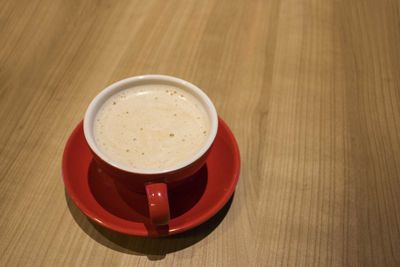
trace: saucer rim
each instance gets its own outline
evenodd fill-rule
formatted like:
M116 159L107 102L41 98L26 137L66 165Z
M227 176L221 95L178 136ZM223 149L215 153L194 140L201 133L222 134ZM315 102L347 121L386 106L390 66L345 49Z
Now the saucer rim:
M144 230L133 228L128 228L112 222L99 219L95 213L83 203L80 200L76 193L72 190L72 184L70 180L67 176L67 158L73 148L74 135L79 135L80 130L83 135L83 119L79 122L69 136L63 152L62 165L62 176L66 192L78 209L84 213L90 220L110 230L129 235L147 237L153 237L170 236L187 231L196 227L208 220L224 207L234 193L240 174L240 154L237 142L231 130L221 117L218 117L219 128L224 130L226 133L230 144L233 149L233 159L232 163L233 173L229 186L214 205L208 210L200 214L193 220L185 222L178 228L169 229L166 234L159 234L151 233L145 229ZM140 224L142 223L126 220L127 221ZM219 137L217 132L216 139ZM212 146L210 150L214 149Z

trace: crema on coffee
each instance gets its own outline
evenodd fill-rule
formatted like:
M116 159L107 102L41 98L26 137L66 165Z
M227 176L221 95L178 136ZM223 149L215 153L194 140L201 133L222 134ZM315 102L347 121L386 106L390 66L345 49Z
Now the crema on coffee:
M123 90L106 100L96 115L94 123L94 135L97 145L107 157L128 167L144 170L157 171L167 170L175 167L194 156L205 143L208 137L210 128L210 120L204 107L198 99L185 90L169 85L150 85L137 86Z

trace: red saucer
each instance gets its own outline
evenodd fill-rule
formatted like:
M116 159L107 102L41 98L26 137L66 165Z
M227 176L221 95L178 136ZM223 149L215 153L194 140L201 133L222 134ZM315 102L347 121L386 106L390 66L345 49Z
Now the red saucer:
M168 226L156 227L150 224L146 196L132 192L128 187L120 184L100 170L92 160L92 156L84 136L82 122L79 123L69 138L64 151L62 166L62 172L65 186L68 194L77 207L87 216L95 222L109 229L126 234L140 236L167 236L186 231L206 221L219 211L227 202L233 194L238 180L240 169L240 157L237 144L232 133L224 121L220 117L218 131L216 139L205 165L181 187L169 192L171 219Z

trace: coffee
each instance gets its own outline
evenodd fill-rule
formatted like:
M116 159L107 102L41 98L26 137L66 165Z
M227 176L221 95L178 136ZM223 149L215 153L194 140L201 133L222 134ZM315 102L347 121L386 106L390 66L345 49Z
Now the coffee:
M210 129L210 122L206 110L198 99L185 90L169 85L149 84L147 85L140 85L123 90L106 100L96 115L94 123L94 135L97 145L107 157L128 167L156 171L160 171L174 168L194 156L205 143Z

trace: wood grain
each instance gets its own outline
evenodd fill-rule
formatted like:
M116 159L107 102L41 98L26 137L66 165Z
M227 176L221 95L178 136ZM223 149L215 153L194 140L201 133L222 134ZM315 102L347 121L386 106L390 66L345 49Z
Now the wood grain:
M0 0L0 266L101 266L357 266L400 266L400 234L400 6L398 1L363 1L275 0L261 1L227 0L185 1L91 0L87 1L47 0ZM177 76L195 83L208 94L235 134L241 149L242 172L233 202L213 219L194 231L173 238L151 239L128 237L107 231L91 224L66 197L59 169L63 148L71 131L82 118L89 101L105 86L124 77L147 73L159 73Z

